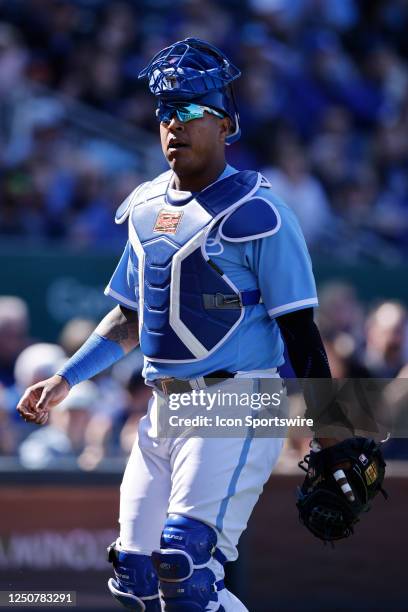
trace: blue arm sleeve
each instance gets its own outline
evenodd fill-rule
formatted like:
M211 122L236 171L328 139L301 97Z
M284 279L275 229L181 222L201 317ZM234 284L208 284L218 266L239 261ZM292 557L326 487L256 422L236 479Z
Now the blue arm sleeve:
M94 332L82 346L56 374L63 376L71 387L98 374L112 365L124 356L125 351L118 343L105 338Z

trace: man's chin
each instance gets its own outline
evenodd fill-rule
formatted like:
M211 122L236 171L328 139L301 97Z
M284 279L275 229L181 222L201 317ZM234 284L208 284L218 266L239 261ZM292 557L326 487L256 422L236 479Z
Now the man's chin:
M180 155L174 155L167 159L170 167L176 174L181 176L190 174L191 170L191 163Z

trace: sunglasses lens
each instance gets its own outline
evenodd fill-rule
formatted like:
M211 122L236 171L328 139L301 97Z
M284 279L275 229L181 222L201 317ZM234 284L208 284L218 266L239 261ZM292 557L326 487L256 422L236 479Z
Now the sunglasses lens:
M190 121L204 116L204 110L201 106L194 104L187 104L183 105L161 105L156 111L156 116L159 122L170 123L170 122L175 113L179 121L186 123Z
M170 123L171 119L175 112L175 108L160 106L162 107L157 108L156 111L156 117L159 122Z
M180 121L187 122L198 118L202 118L204 115L204 110L201 106L194 104L188 104L190 105L181 106L177 108L177 115Z

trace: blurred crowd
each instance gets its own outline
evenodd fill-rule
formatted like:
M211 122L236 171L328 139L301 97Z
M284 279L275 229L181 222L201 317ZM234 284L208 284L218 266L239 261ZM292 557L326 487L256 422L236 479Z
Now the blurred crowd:
M75 353L96 327L96 322L86 319L72 319L63 328L57 343L38 342L31 337L28 307L24 301L14 296L2 296L0 300L0 456L18 456L23 466L29 469L58 467L60 459L75 458L80 469L93 470L106 458L126 458L130 452L134 439L138 420L145 414L151 391L144 383L141 373L143 360L139 352L135 351L111 369L92 380L81 383L74 387L67 398L51 412L47 425L40 427L34 426L22 420L16 411L17 402L27 387L53 375L62 363Z
M15 457L27 469L59 468L61 460L69 458L81 470L92 470L109 465L113 458L126 460L135 439L137 424L146 411L152 389L144 385L141 373L143 360L139 351L135 350L109 370L89 381L78 384L60 405L51 411L48 423L41 427L24 422L15 409L19 398L26 387L54 374L61 364L78 349L96 326L96 322L85 319L73 319L63 327L57 344L43 343L31 338L28 306L19 297L3 295L0 299L0 458ZM327 352L333 377L338 378L368 378L405 380L408 376L408 312L401 303L390 301L375 304L367 311L350 284L336 283L323 286L320 293L320 307L317 312L319 325ZM386 455L391 458L408 459L408 441L397 436L386 444ZM399 412L406 415L408 389L403 383L396 391ZM307 440L292 440L287 449L289 463L294 451L298 462L300 450L307 449ZM403 420L407 437L405 416Z
M408 38L408 8L405 0L213 0L142 0L137 2L98 0L10 0L0 3L0 234L3 239L58 240L81 246L118 246L123 237L111 222L113 211L132 188L164 167L159 149L153 99L136 76L155 52L178 39L196 35L221 47L244 72L236 87L244 137L228 151L229 161L239 168L261 168L275 189L296 211L311 249L345 259L360 257L396 262L405 259L408 249ZM108 117L122 127L103 132ZM83 133L84 124L97 132Z

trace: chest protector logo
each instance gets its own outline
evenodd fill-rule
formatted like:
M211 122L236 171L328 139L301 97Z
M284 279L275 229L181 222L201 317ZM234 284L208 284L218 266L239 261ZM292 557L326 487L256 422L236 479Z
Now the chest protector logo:
M129 238L138 260L139 288L139 331L142 352L150 360L160 362L189 362L205 358L222 344L240 323L244 314L244 302L239 291L223 272L212 265L204 247L209 234L217 223L225 240L240 241L269 234L265 231L265 218L262 222L262 230L255 236L236 236L232 223L232 236L228 235L228 222L239 208L244 217L255 219L250 211L245 215L244 205L253 199L264 178L256 172L244 171L232 175L208 187L186 204L175 206L168 202L166 194L171 172L166 173L132 194L127 201L127 212L119 209L116 221L120 223L129 215ZM215 299L214 308L208 306L208 299L220 295L236 298L237 307L231 308L218 308ZM270 233L277 231L277 214L273 213L270 203L262 198L257 198L273 215L273 229ZM240 217L239 224L246 231L245 224ZM246 303L259 303L258 294L255 300Z
M165 210L161 210L158 215L156 221L153 231L156 233L176 234L183 212L169 212Z

